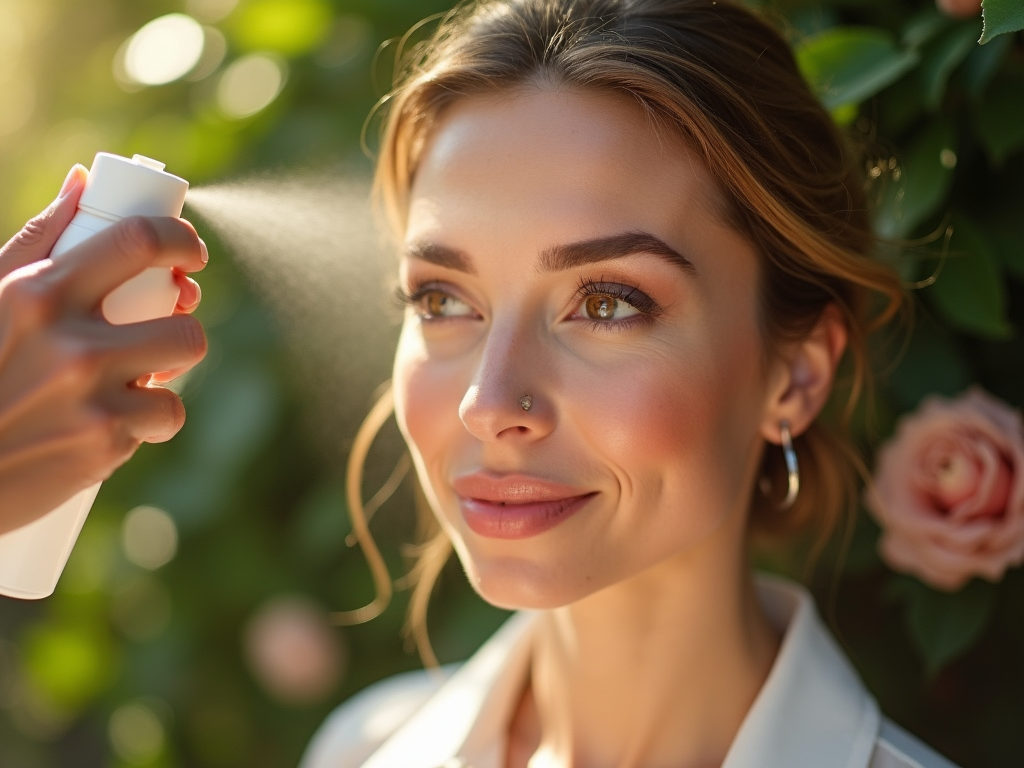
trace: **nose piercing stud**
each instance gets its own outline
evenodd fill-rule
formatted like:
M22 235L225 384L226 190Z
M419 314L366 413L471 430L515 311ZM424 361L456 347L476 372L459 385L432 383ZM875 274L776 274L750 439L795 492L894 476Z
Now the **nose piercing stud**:
M531 395L525 395L519 399L519 404L521 408L525 411L529 411L532 406L533 399Z

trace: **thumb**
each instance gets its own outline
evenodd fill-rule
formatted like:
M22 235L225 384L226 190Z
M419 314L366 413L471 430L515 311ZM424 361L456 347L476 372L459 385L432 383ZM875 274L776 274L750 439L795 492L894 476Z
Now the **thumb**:
M77 164L72 167L58 196L46 209L27 223L0 251L0 279L24 266L47 258L52 248L74 216L88 173L84 166Z

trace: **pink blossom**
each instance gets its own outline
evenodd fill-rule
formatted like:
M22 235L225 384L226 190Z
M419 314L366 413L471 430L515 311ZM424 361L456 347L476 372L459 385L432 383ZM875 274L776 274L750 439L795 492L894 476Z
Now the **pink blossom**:
M976 387L955 399L931 397L898 424L896 434L878 452L873 485L866 497L867 505L882 527L880 555L894 570L909 573L938 588L953 591L975 576L995 582L1001 579L1006 569L1024 563L1024 425L1018 412Z

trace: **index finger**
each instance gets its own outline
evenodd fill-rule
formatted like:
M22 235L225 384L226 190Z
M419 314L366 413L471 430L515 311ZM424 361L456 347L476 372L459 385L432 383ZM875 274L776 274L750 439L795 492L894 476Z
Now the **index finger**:
M196 272L204 268L208 257L206 246L188 221L172 217L129 217L99 232L55 260L52 269L59 291L73 304L93 308L112 290L149 267L175 268L184 272Z

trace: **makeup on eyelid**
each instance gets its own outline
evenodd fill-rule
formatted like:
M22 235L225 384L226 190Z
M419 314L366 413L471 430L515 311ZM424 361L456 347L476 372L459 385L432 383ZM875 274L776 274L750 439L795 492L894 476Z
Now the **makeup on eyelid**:
M589 320L597 324L610 323L614 320L621 322L631 318L650 320L660 314L663 308L637 286L608 280L583 277L578 282L571 304L575 306L575 311L567 319ZM428 321L460 317L472 317L477 316L470 304L457 295L443 283L431 280L413 284L409 289L399 287L396 291L396 298L400 305L413 308L422 319ZM443 308L447 305L453 306L460 305L466 310L446 315ZM625 309L626 317L617 317Z

